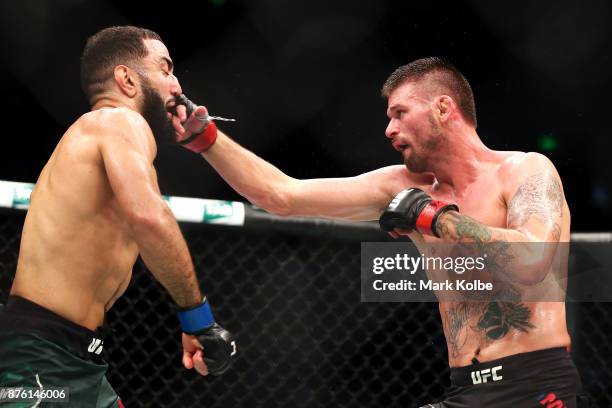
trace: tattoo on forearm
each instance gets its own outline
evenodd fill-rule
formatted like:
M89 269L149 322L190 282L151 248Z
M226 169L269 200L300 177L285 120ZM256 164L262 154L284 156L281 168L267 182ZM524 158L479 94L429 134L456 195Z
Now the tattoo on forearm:
M468 217L455 212L450 212L445 215L444 221L437 224L441 232L441 236L450 238L458 243L453 249L453 256L469 256L476 257L486 253L487 255L485 263L488 270L494 275L505 273L509 265L514 259L510 245L506 240L493 238L493 234L490 228Z
M489 242L492 238L491 230L486 226L466 216L462 215L457 212L449 212L444 215L443 221L439 220L436 226L442 237L450 237L459 242L472 242L480 244Z
M466 240L473 240L478 243L490 242L492 234L488 227L477 222L467 217L460 217L457 221L455 225L456 232L461 241Z

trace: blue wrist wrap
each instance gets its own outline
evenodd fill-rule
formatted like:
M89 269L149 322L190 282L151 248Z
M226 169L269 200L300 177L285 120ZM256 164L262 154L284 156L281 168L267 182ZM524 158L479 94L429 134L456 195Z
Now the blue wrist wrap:
M202 304L192 309L178 312L178 317L183 331L188 334L197 332L213 325L215 321L209 304L206 299Z

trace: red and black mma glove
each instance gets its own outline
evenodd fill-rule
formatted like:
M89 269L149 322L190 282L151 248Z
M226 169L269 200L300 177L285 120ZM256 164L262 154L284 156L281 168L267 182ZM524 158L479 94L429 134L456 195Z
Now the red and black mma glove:
M209 149L215 142L217 138L217 127L213 120L203 120L199 118L197 119L202 121L203 125L202 129L197 132L195 132L190 136L178 142L180 144L184 147L196 153L202 153ZM176 105L184 105L186 108L187 119L188 121L192 113L197 107L197 105L191 101L183 94L175 97ZM176 107L174 113L176 116Z
M395 196L379 219L379 223L382 230L388 232L392 232L395 228L400 229L416 230L423 234L431 235L440 237L436 228L436 223L439 216L448 211L459 211L458 206L454 204L435 200L423 191L417 188L410 188L402 191Z
M235 341L231 333L223 328L215 322L210 306L205 297L201 304L193 308L185 310L179 310L178 315L182 330L187 334L195 336L202 346L204 351L204 361L210 374L215 375L221 375L230 367L236 355L237 350Z

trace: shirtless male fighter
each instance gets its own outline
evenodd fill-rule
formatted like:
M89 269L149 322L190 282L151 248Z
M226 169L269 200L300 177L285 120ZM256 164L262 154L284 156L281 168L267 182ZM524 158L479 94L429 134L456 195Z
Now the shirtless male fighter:
M400 191L403 223L409 230L394 230L393 234L407 234L414 243L542 243L569 242L570 214L557 170L547 158L537 153L494 151L485 146L476 132L476 114L472 90L468 82L456 68L439 58L424 58L400 67L388 78L382 89L383 96L387 98L389 123L385 132L392 145L402 156L404 164L386 167L354 177L302 180L291 178L272 165L237 144L210 123L203 133L201 120L208 113L203 105L188 113L182 105L173 121L178 139L186 147L201 154L234 189L254 204L274 214L362 220L374 220L387 213L387 205ZM513 302L472 303L441 301L439 307L448 348L453 388L444 402L426 405L432 407L539 407L558 402L560 406L573 407L581 386L579 376L567 351L570 341L563 302L519 301ZM514 280L526 286L539 283L549 270L551 259L550 252L542 251L539 258L531 256L529 268L516 268ZM493 326L502 324L501 330Z
M190 254L176 220L160 194L153 163L159 142L174 141L174 131L166 112L181 92L168 51L157 34L145 29L125 26L106 28L88 39L81 59L81 82L92 108L75 122L64 134L41 173L31 197L31 204L24 224L16 274L7 304L0 312L0 387L67 388L70 407L118 407L122 403L104 376L108 365L99 357L103 346L100 330L105 314L128 287L134 263L139 254L153 275L167 290L177 305L182 328L183 364L188 369L195 368L201 374L220 374L228 368L237 352L231 334L215 323L208 303L201 293Z

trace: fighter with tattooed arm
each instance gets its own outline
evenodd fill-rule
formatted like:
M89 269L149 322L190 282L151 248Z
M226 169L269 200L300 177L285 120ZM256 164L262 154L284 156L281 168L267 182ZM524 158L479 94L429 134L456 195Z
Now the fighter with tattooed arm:
M546 279L557 243L570 241L570 215L559 176L554 166L545 156L535 153L495 151L484 145L476 131L475 104L470 84L455 67L440 58L424 58L400 67L385 81L381 94L387 98L389 123L385 132L392 145L402 156L404 164L386 167L353 177L303 180L294 179L239 145L209 123L201 121L208 113L201 105L188 115L181 105L173 119L178 139L186 147L201 154L234 189L254 204L274 214L364 220L378 220L396 195L401 194L393 205L402 207L403 222L408 229L393 229L392 235L406 234L417 246L428 243L471 243L496 245L513 258L512 280L523 286L536 285ZM511 301L469 302L440 301L439 307L448 348L452 388L445 401L427 405L431 407L537 407L542 399L552 395L565 406L574 407L581 388L579 376L567 351L570 341L566 323L564 302L527 301L517 297ZM509 243L550 243L550 249L527 257L512 252ZM488 374L491 381L474 382L473 372Z

